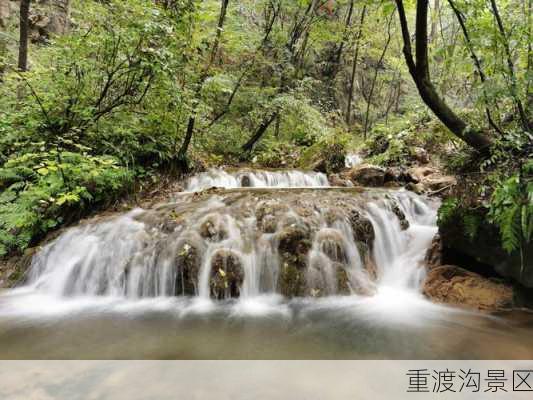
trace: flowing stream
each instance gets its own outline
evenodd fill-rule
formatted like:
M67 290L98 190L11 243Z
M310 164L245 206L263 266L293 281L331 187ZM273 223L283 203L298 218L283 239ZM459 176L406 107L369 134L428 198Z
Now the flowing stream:
M212 170L189 179L185 193L151 210L135 209L123 215L93 219L65 231L36 254L21 286L0 293L0 358L97 358L263 359L356 358L533 358L532 319L512 320L486 316L430 303L421 293L425 275L424 256L437 230L436 221L437 202L405 191L331 188L324 174L295 171L233 171Z

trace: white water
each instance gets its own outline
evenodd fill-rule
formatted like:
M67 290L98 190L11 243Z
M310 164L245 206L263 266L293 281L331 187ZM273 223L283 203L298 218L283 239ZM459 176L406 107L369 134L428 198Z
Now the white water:
M34 257L26 285L12 292L19 300L21 294L38 296L41 309L48 302L55 305L74 300L84 307L94 299L94 305L113 305L121 299L169 299L187 292L187 287L176 254L181 255L196 249L198 253L200 269L193 285L198 301L195 307L210 303L210 279L217 254L231 254L242 266L244 277L239 291L240 303L244 310L272 308L271 297L279 291L280 257L278 250L279 235L285 228L307 223L290 207L275 221L272 234L258 230L257 210L265 205L265 201L255 205L255 209L244 215L236 213L243 205L225 205L222 196L214 196L187 215L186 220L168 233L142 220L147 211L139 210L98 223L89 223L68 230ZM349 290L358 301L371 299L376 304L397 304L400 298L411 301L423 301L420 288L424 274L423 261L424 255L436 231L436 205L408 192L383 192L366 202L360 211L371 221L375 234L372 256L377 269L375 280L368 272L348 220L340 215L332 222L327 216L328 210L315 210L317 225L312 236L312 245L307 257L306 283L311 288L318 287L316 294L323 296L338 296L337 268L342 268L348 277ZM410 224L409 229L402 231L397 217L392 210L394 203L402 210ZM264 180L272 183L276 179L271 177ZM315 296L314 289L310 289L310 294ZM29 304L19 304L23 309ZM220 176L231 176L221 172ZM205 237L206 230L211 237Z
M352 168L363 163L364 159L360 155L355 153L350 153L352 154L347 154L345 158L345 167L348 168Z
M326 175L322 173L312 172L306 172L294 170L280 171L245 171L227 172L223 170L212 169L208 171L197 175L189 179L186 186L186 191L191 192L197 192L214 187L225 188L238 188L245 187L266 188L270 187L277 188L329 187L328 179Z
M232 358L422 358L488 358L521 357L531 353L529 330L510 337L508 326L495 320L432 303L422 296L421 287L425 272L423 258L436 231L436 203L409 192L372 189L366 192L327 188L321 189L218 192L214 195L190 193L180 197L177 203L154 210L135 210L119 217L90 221L68 230L43 248L34 258L25 283L20 287L0 293L0 356L8 358ZM279 247L283 232L304 226L311 227L309 250L306 255L305 284L307 288L304 297L288 298L281 294L279 279L287 254ZM237 293L226 293L221 301L212 299L211 276L219 268L226 268L234 258L242 266L243 276ZM372 225L375 236L372 251L368 254L356 239L352 218L354 210ZM198 257L197 279L187 280L184 267L193 256ZM409 229L402 230L397 215L399 208L409 222ZM340 287L339 270L347 276L348 294ZM161 223L164 213L169 213L174 224ZM224 265L214 263L220 254L226 255Z

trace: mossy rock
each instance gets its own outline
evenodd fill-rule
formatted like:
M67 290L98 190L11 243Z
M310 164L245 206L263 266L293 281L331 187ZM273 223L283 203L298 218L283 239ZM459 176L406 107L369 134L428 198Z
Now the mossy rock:
M360 211L354 209L350 211L349 218L353 232L355 241L360 241L365 243L371 248L373 244L375 237L375 232L372 224L370 220L362 215Z
M199 274L201 266L201 255L205 249L199 248L190 241L184 241L178 245L177 258L176 295L186 295L190 296L198 294L198 286Z
M210 287L210 296L215 299L221 300L222 299L235 298L239 297L244 280L244 272L240 256L235 252L229 249L219 249L214 254L211 261L211 269L209 285Z

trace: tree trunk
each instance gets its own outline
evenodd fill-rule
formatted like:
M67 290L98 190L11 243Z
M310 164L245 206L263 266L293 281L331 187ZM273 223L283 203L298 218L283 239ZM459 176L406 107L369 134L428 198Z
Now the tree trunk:
M387 37L386 42L380 57L377 64L374 69L374 74L369 94L367 99L367 105L365 114L364 135L364 139L366 140L369 127L370 109L371 104L379 71L379 67L383 62L388 49L391 42L392 37L391 30L391 26L393 18L392 14L387 24Z
M483 70L481 62L475 51L468 32L465 22L464 17L453 1L454 0L447 0L454 13L461 27L465 41L467 47L471 55L473 61L477 70L482 84L482 88L483 96L485 104L485 112L489 125L494 129L501 135L503 135L502 131L495 122L492 116L489 106L489 102L488 97L485 86L486 81L486 77Z
M492 142L488 136L481 132L470 129L464 121L458 117L438 94L430 78L428 56L428 37L427 33L428 5L428 0L417 0L416 27L416 63L413 57L410 38L411 38L408 26L406 14L402 0L395 0L397 5L402 32L402 36L404 44L403 51L407 66L421 97L425 103L451 132L475 149L481 152L486 152L490 146Z
M20 9L19 42L18 67L19 71L23 72L27 71L28 67L28 55L29 21L29 16L30 4L31 0L21 0Z
M490 0L493 13L495 17L506 55L510 79L510 90L519 114L523 129L528 132L530 129L524 109L524 108L518 94L514 63L513 60L507 35L495 0Z
M203 85L209 74L209 72L218 52L219 46L227 11L229 0L221 0L221 7L218 22L216 35L211 50L208 62L203 72L197 85L196 96L199 96ZM187 160L187 152L193 136L196 119L195 115L196 111L196 106L195 104L189 118L186 132L184 140L178 152L178 162L184 171L188 169Z
M277 117L279 113L274 113L263 121L253 136L249 139L247 143L242 146L242 150L245 152L250 152L259 139L262 137L269 127Z
M435 0L434 3L434 8L431 19L432 19L431 28L430 38L431 42L435 42L437 35L438 21L438 17L440 10L440 0Z
M366 3L363 7L360 20L359 28L356 40L354 58L352 68L351 78L349 92L348 103L346 117L346 122L349 127L351 120L352 106L357 66L359 51L359 46L365 19L366 13Z

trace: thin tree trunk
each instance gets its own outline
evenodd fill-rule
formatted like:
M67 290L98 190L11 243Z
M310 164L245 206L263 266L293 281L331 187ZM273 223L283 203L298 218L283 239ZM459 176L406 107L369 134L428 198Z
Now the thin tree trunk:
M212 65L217 55L227 11L229 0L221 0L221 7L218 22L216 35L211 50L208 62L203 72L197 85L196 93L196 97L199 96L204 83L208 76ZM196 103L189 117L187 128L183 143L178 152L177 159L180 166L184 171L188 170L187 159L187 152L193 136L196 119Z
M31 0L21 0L20 9L19 42L18 67L19 71L24 72L28 70L28 52L29 30L29 13Z
M362 31L363 29L367 6L365 4L362 9L360 21L359 28L356 39L354 59L353 61L349 93L347 110L346 117L346 122L349 127L351 122L352 106L353 99L354 93L354 89L357 67L359 52L360 44L360 40L362 36Z
M269 22L266 28L264 37L260 44L254 53L252 59L245 68L239 77L223 109L217 114L215 116L208 126L211 127L221 119L225 115L228 113L235 97L243 82L245 77L255 64L258 55L262 50L268 41L269 37L271 33L275 22L279 15L280 11L280 6L273 9L272 17L269 20Z
M431 41L434 42L437 36L438 18L439 18L440 8L440 0L435 0L434 3L434 8L431 19L432 19L431 29L430 38Z
M258 141L259 141L264 134L277 117L279 113L273 113L272 115L263 120L263 121L257 130L251 138L241 147L244 152L250 152Z
M527 51L527 63L526 76L531 77L533 65L533 48L532 27L533 23L532 19L533 9L533 0L528 0L527 7L524 13L526 15L527 31L528 50ZM531 90L530 91L532 79L528 79L526 85L526 108L525 112L530 120L528 122L530 126L533 124L533 120L531 120L530 110L533 105L533 94Z
M495 0L490 0L493 13L495 17L506 55L510 79L510 86L511 94L515 102L520 118L524 130L529 132L530 128L527 119L522 103L518 95L517 84L514 64L507 35Z
M364 134L364 138L366 141L369 125L369 120L370 108L377 79L380 65L382 64L385 56L390 44L392 37L391 30L391 26L393 18L392 14L387 24L387 39L384 47L380 57L376 66L375 66L373 79L371 83L371 88L367 100L367 105L365 115Z
M486 152L491 144L491 139L486 135L481 132L469 128L465 122L457 116L439 95L430 79L428 55L427 18L428 16L428 0L417 0L416 28L416 64L412 51L410 35L406 14L402 0L395 0L397 5L402 32L402 36L404 44L403 51L407 66L414 81L421 97L425 103L451 132L475 149L481 152Z
M494 129L501 135L503 135L503 132L498 126L493 119L490 110L488 97L485 85L486 81L486 77L483 70L481 62L475 51L468 32L465 22L464 17L453 1L454 0L447 0L454 13L461 27L465 41L465 42L473 60L479 75L482 85L482 89L485 105L485 112L489 125Z
M351 24L352 17L353 13L354 5L355 0L351 0L348 12L346 19L344 31L342 39L340 44L337 50L334 61L335 65L336 70L337 69L342 57L342 53L345 45L348 39L348 31Z

